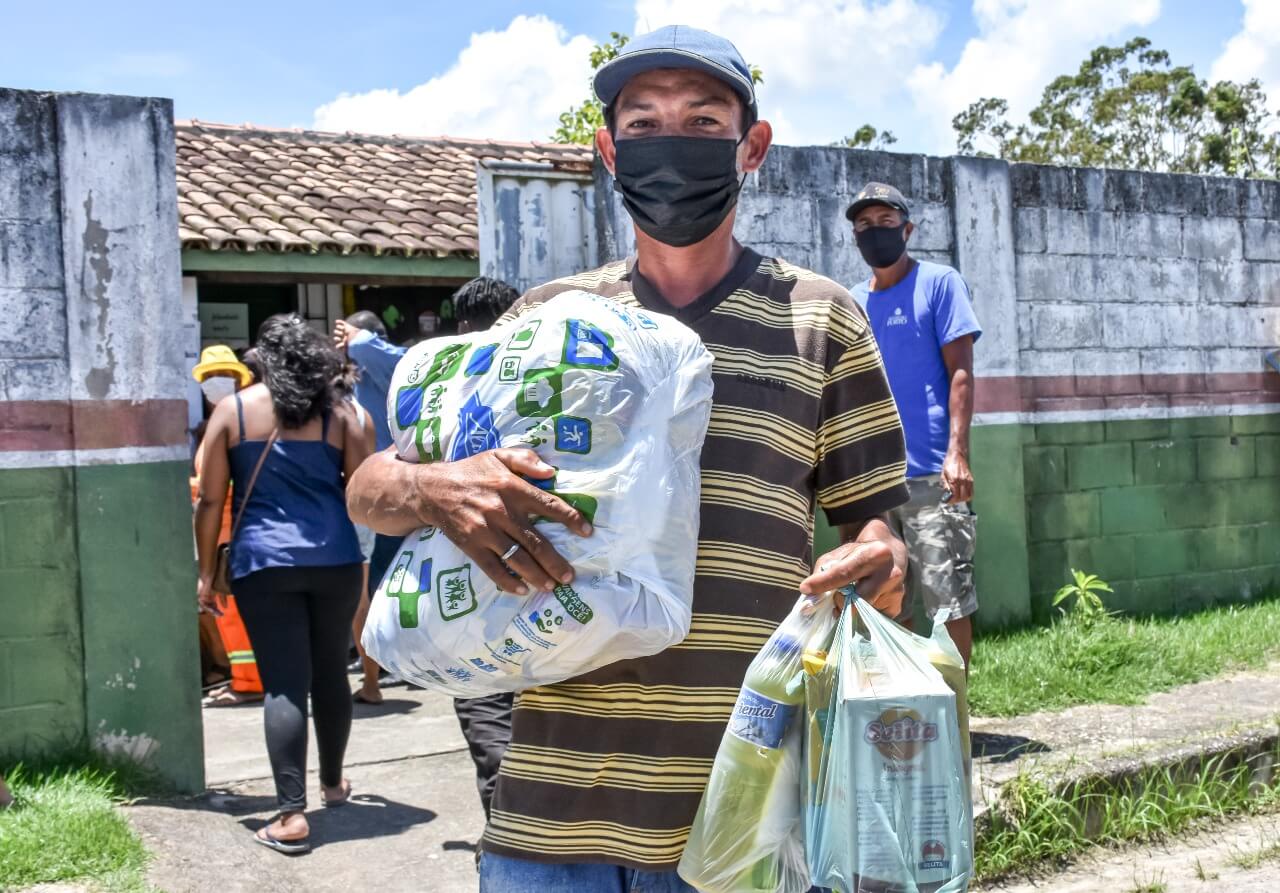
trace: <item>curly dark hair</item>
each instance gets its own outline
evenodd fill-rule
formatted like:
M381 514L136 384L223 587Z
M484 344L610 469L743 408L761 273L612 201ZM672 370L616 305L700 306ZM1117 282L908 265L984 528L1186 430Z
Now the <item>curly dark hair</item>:
M259 329L255 349L262 371L262 379L269 391L279 423L284 429L298 429L313 419L332 410L333 406L351 392L354 381L354 369L334 347L326 336L313 328L297 314L276 314L265 320Z
M455 316L460 321L468 321L474 330L483 330L488 328L511 307L521 295L515 288L503 281L487 277L478 277L462 285L454 294L452 298Z

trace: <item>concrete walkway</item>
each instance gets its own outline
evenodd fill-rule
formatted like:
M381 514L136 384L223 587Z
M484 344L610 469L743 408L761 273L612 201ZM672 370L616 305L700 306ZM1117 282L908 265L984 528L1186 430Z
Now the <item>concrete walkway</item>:
M167 893L244 893L361 890L467 893L476 889L473 849L483 823L470 762L448 699L405 687L390 687L382 708L357 705L348 763L356 794L350 806L335 810L314 809L311 814L314 852L291 860L253 844L251 833L276 814L258 706L205 709L208 793L195 799L137 803L126 811L154 855L149 881ZM1094 706L1008 719L974 719L976 799L983 808L997 794L999 785L1026 768L1056 771L1123 758L1139 759L1161 749L1184 749L1242 729L1274 727L1280 704L1280 667L1260 672L1242 673L1160 694L1138 707ZM1057 890L1043 879L1035 886L1010 889ZM1063 891L1131 888L1065 886ZM310 790L318 791L313 755Z
M471 764L453 712L451 699L400 686L386 688L382 707L356 706L347 770L355 791L351 805L338 809L320 809L313 746L309 777L312 854L287 858L253 843L252 833L277 814L258 705L204 710L208 793L195 799L138 802L126 811L154 858L147 880L165 893L243 893L364 890L463 893L477 889L473 847L484 827Z

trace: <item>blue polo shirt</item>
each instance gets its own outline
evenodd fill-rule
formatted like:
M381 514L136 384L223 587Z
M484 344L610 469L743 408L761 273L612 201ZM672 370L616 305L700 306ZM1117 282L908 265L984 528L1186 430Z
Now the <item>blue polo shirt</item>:
M392 376L399 359L405 355L407 349L394 345L371 331L363 330L354 335L347 346L348 357L359 367L361 375L355 390L356 399L372 417L375 427L377 451L381 451L392 445L393 441L388 423L387 398Z
M883 291L870 291L870 280L855 285L851 293L867 312L901 418L907 450L907 477L914 478L940 473L948 445L950 430L949 408L950 380L940 348L963 336L972 335L976 341L981 333L966 284L956 269L920 260L901 282Z

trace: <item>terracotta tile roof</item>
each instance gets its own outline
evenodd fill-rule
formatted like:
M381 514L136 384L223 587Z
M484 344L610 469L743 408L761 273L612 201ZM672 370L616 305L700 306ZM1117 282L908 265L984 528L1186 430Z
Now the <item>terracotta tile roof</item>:
M556 169L590 171L591 150L578 146L451 138L416 138L271 129L190 121L176 124L179 231L182 247L218 251L259 251L420 256L474 256L478 250L475 163L482 159L551 164Z

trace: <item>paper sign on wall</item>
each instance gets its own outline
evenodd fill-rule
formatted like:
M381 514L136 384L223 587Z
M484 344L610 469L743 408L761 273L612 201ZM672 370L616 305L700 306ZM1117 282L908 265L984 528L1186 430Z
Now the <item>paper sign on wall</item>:
M249 344L249 306L243 303L201 303L198 308L201 331L201 342L203 347L212 344L224 344L233 348L247 348Z

